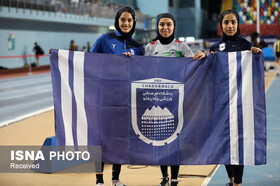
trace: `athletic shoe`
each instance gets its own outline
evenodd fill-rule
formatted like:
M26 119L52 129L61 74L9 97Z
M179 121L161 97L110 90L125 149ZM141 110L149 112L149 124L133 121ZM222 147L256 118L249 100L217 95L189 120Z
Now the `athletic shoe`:
M233 186L233 184L234 183L230 182L225 185L226 186Z
M95 185L97 186L105 186L104 183L99 183L97 184Z
M124 186L126 185L121 182L119 181L121 180L112 180L111 186Z
M280 72L277 72L276 75L279 76L280 76Z
M169 186L169 178L168 177L164 177L163 179L162 177L162 182L158 185L161 186Z
M178 185L178 181L171 181L171 186L177 186Z

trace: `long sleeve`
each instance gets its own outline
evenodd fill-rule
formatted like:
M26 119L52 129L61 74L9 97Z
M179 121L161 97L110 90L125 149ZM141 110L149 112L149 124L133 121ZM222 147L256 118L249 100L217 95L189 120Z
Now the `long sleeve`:
M144 55L147 56L151 56L151 51L152 53L151 48L151 44L147 44L145 47Z
M102 34L96 41L92 47L89 52L94 53L105 53L103 52L104 46L104 42L105 34Z
M183 45L182 52L184 57L194 57L194 54L190 47L185 43L183 43Z

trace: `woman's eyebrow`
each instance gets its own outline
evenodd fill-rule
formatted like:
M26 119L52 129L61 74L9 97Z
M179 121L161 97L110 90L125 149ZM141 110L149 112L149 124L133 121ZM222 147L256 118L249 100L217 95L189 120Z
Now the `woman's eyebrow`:
M127 19L124 17L119 17L122 19ZM126 18L129 19L133 19L131 18Z
M161 23L172 23L172 21L167 21L169 22L158 22Z
M231 20L226 19L223 21L237 21L235 19L231 19Z

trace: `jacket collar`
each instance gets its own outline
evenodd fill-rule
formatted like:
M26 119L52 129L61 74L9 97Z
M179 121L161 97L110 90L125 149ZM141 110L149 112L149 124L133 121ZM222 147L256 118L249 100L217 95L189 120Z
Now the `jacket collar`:
M119 31L116 30L114 31L117 37L123 37ZM126 39L131 39L132 41L132 37L128 38Z

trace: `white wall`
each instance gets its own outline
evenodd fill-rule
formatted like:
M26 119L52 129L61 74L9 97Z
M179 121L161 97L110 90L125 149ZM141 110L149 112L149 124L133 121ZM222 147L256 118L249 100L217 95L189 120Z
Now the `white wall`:
M61 32L39 31L18 30L0 29L0 56L12 56L23 55L34 54L33 49L35 41L42 47L46 55L49 48L58 49L69 49L70 40L74 40L79 47L80 51L84 45L85 47L88 40L92 46L95 41L100 35L96 33L89 33L67 32ZM19 58L1 59L0 57L0 66L10 68L14 68L23 67L24 63L25 62L23 58ZM8 38L11 33L14 33L15 37L15 50L8 50ZM49 64L49 61L48 57L41 57L41 65ZM31 62L36 62L35 58L31 58ZM28 59L27 62L30 63L30 59Z

